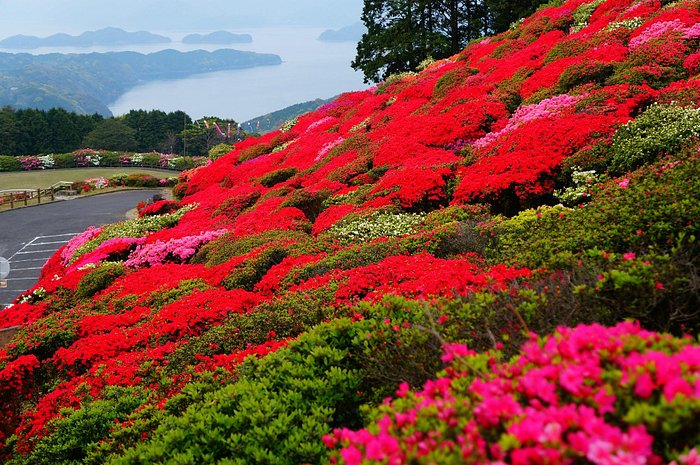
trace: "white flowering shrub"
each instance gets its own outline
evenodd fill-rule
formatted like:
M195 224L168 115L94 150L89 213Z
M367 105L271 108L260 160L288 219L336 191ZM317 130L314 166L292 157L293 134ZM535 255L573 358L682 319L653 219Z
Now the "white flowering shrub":
M607 179L607 176L603 174L597 174L595 170L591 170L583 171L579 168L575 168L572 174L572 185L562 190L555 190L554 195L562 204L569 206L573 206L585 201L590 200L590 189L596 184Z
M421 224L424 218L423 214L406 213L375 212L364 216L352 216L346 220L336 224L328 231L342 240L349 241L367 241L382 237L396 237L401 236L415 232L417 226Z
M188 212L196 208L197 204L193 203L185 206L174 212L161 215L146 216L104 226L100 234L86 242L75 250L70 261L72 262L82 255L92 251L108 240L119 237L124 238L138 238L143 236L147 233L157 231L175 226L182 217Z
M52 154L46 154L48 155L43 155L37 157L42 164L44 169L49 169L54 167L55 162L54 155Z
M298 118L299 117L295 117L295 118L289 120L284 123L283 124L280 128L280 132L284 133L289 131L290 130L297 124Z
M611 170L616 173L623 173L637 168L646 163L653 162L663 155L677 152L682 147L700 137L700 109L682 107L675 104L659 104L653 103L643 114L619 128L613 138L611 164Z

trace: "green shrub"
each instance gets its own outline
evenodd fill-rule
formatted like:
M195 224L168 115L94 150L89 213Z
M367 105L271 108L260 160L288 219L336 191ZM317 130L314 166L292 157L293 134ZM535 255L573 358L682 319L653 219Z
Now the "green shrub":
M126 267L121 263L117 263L105 262L81 278L75 293L77 298L81 299L90 298L95 294L109 287L117 278L126 274Z
M286 247L273 246L265 250L256 256L244 262L242 266L237 267L233 272L222 281L223 287L229 290L236 288L252 291L254 287L272 267L280 263L289 253Z
M126 177L125 182L126 186L133 187L160 187L159 179L151 175L145 174L140 174L136 173L134 174L130 174Z
M123 421L144 402L145 396L140 389L133 387L125 387L107 386L104 391L104 398L97 400L84 400L79 409L65 409L60 418L49 423L48 427L49 433L37 442L30 454L15 454L7 465L45 465L86 463L86 459L97 450L103 438L107 436L114 427L116 421ZM14 440L10 440L11 446Z
M126 173L121 173L113 175L109 178L108 179L111 185L119 186L123 186L126 185L126 181L128 176Z
M110 166L115 167L121 165L120 161L121 155L119 152L107 151L100 151L100 166Z
M56 350L69 346L78 339L76 323L84 316L74 313L65 315L57 313L50 314L20 329L13 339L13 345L8 346L8 357L15 358L22 355L34 354L41 361L52 357Z
M20 171L22 168L21 162L20 164L18 157L10 156L0 156L0 171Z
M554 195L562 204L569 206L573 206L590 200L590 193L593 186L598 183L608 178L603 174L597 174L595 170L589 170L585 171L575 166L571 177L571 185L562 190L555 190Z
M272 245L274 243L298 243L307 240L310 236L303 231L269 230L258 234L241 238L237 238L230 234L226 234L204 245L191 259L191 263L202 264L209 266L215 266L228 262L231 258L244 255L259 247Z
M488 250L496 263L518 264L532 268L551 265L559 254L576 254L588 249L628 252L652 247L669 248L680 234L696 235L700 233L697 220L700 216L700 158L694 154L675 161L668 159L646 168L623 180L613 180L602 183L593 188L592 201L582 208L542 207L536 210L527 210L509 219L501 218L482 227L484 234L495 237L495 245Z
M295 176L297 172L296 168L284 168L279 170L271 172L263 176L260 180L260 184L266 187L270 188L278 184L286 181Z
M407 252L404 246L394 239L372 241L343 249L315 263L310 264L292 269L282 280L282 287L288 287L297 284L311 278L323 275L335 269L351 269L376 263L389 256L395 255Z
M558 82L558 88L561 93L566 93L575 88L582 85L591 83L601 85L615 72L615 65L610 63L596 62L583 62L578 64L571 66L564 71L561 75Z
M54 154L54 168L58 169L61 168L75 168L76 164L75 155L72 153L66 153L62 154Z
M467 77L474 75L478 73L477 69L465 66L460 67L449 71L442 76L436 83L433 90L433 96L436 98L442 98L455 88L464 85L464 82Z
M225 155L233 150L233 144L228 144L222 143L213 147L209 150L208 155L211 160L215 160Z
M594 12L605 0L595 0L590 2L582 4L573 11L572 15L574 23L571 26L571 32L577 32L584 28L588 25L588 21Z
M288 195L286 200L282 203L280 207L295 207L302 211L309 221L313 223L321 212L323 211L326 201L330 195L330 190L323 190L316 192L311 192L301 189L295 191Z
M171 304L196 291L203 291L211 288L212 287L199 277L194 279L186 279L179 282L177 286L164 290L158 290L151 293L148 301L143 303L154 309L159 309L167 305Z
M160 166L160 154L156 153L144 153L142 159L142 165L145 166Z
M691 143L700 136L700 109L688 108L672 105L652 104L646 111L634 120L619 128L613 138L611 162L611 171L619 173L635 169L646 163L652 163L664 155L676 153L685 145Z
M168 371L175 373L185 370L189 366L196 364L199 356L211 356L217 354L228 354L238 350L243 350L252 345L262 344L270 340L282 340L296 337L339 312L332 305L337 287L332 285L319 289L302 292L288 292L274 299L258 305L252 313L241 314L235 313L230 314L223 323L208 330L200 336L192 338L176 350L169 356Z
M392 367L397 370L395 363L402 365L401 370L422 382L425 374L434 375L424 360L406 358L402 355L420 351L421 344L428 347L440 346L432 336L418 329L402 329L412 318L392 318L388 310L397 315L411 315L400 302L387 308L380 306L362 311L373 317L356 322L340 319L319 325L290 343L287 348L280 349L262 359L248 359L239 370L237 382L212 390L205 386L188 388L183 395L167 404L170 409L174 404L183 413L165 419L149 441L140 444L108 462L114 465L150 463L246 464L255 463L281 464L320 463L326 462L329 452L321 438L340 425L351 428L362 426L362 405L374 405L397 387L394 373L383 372L379 367ZM379 364L365 371L371 359Z

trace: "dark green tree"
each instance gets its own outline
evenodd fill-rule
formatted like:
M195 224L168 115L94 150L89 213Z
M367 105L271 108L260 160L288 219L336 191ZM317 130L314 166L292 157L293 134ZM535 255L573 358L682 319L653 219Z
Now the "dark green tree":
M45 141L46 145L42 148L41 152L46 153L64 153L72 151L79 148L83 136L72 115L64 109L54 108L47 112L46 116L47 120L48 132L47 137Z
M507 0L484 0L487 8L489 28L491 32L501 32L507 30L511 24L535 12L538 7L548 2L548 0L523 0L519 1Z
M197 155L206 156L211 148L222 143L229 143L231 138L235 138L238 125L234 120L226 120L215 117L204 117L191 124L183 131L179 135L185 143L186 155ZM229 137L228 130L229 123L231 127L231 137Z
M0 111L0 155L15 155L17 148L17 139L19 134L19 130L14 111L9 107L3 107Z
M83 138L83 146L95 149L100 149L120 151L131 151L136 148L137 142L135 137L136 131L117 119L111 118L102 122Z
M422 61L428 58L439 59L450 56L462 50L470 40L507 29L512 22L535 11L536 7L547 0L365 0L362 18L367 30L358 44L356 57L351 66L363 72L367 83L380 81L395 73L415 70Z
M41 153L43 148L49 144L49 138L48 125L46 111L33 109L25 109L16 111L16 116L18 124L19 130L17 141L17 155L32 155Z

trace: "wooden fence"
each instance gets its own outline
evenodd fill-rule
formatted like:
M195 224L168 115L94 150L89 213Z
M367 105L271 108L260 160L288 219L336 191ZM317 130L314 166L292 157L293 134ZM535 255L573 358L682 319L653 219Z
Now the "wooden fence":
M75 195L75 191L71 189L72 182L63 182L59 182L47 188L41 189L9 189L0 191L0 207L9 206L10 209L21 206L27 206L30 204L41 204L43 202L55 201L58 196Z

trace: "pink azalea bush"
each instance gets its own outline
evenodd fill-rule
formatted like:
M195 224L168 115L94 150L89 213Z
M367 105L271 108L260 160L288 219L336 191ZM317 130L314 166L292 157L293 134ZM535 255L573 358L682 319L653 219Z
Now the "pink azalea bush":
M226 229L211 231L206 231L201 234L163 241L159 240L153 243L138 246L125 262L125 265L136 268L147 266L153 266L169 262L173 262L182 263L192 256L196 252L198 248L227 232Z
M594 325L560 329L552 335L539 339L535 336L523 346L519 356L508 362L500 360L497 353L477 354L460 345L448 345L443 359L450 364L438 379L428 381L420 391L412 391L403 384L396 393L397 399L387 402L376 411L376 422L366 430L338 429L324 439L327 445L338 449L333 461L350 465L377 463L390 464L417 463L565 464L587 462L599 465L649 465L665 463L672 459L684 464L699 463L696 446L700 440L700 349L689 337L682 339L643 330L636 324L627 322L610 328Z

